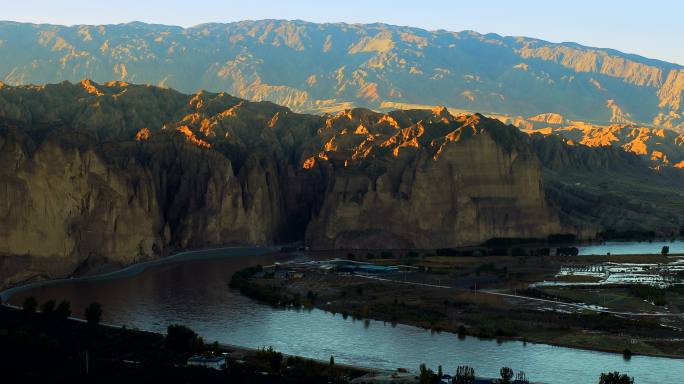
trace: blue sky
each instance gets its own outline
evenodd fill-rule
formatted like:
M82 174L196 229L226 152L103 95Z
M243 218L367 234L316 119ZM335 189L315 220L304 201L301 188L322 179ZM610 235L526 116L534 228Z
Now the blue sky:
M591 46L615 49L648 57L684 64L684 2L679 0L577 0L573 1L553 0L450 0L343 0L339 1L311 0L254 0L250 1L214 0L59 0L1 0L8 3L1 8L0 19L53 24L104 24L134 21L191 26L207 22L225 22L249 19L299 19L316 22L383 23L414 26L427 29L474 30L483 33L495 32L504 35L535 37L555 42L572 41Z

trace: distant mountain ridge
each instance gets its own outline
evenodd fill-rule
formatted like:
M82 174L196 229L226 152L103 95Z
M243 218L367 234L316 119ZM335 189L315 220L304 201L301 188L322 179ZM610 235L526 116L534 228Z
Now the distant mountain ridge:
M152 84L192 92L201 89L226 92L251 100L269 100L301 112L323 113L358 107L386 110L404 107L444 105L451 108L517 117L553 113L572 119L598 123L634 123L684 131L682 95L684 88L684 66L611 50L586 47L573 43L553 43L525 37L510 37L472 32L427 31L422 29L381 24L318 24L300 21L261 20L199 25L191 28L140 23L96 26L61 26L0 22L0 80L8 84L49 83L87 78L100 82L115 80Z

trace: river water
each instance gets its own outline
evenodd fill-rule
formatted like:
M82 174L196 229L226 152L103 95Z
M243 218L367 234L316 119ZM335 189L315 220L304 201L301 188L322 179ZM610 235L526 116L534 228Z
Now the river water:
M162 261L112 274L105 279L69 280L19 289L14 292L9 301L19 305L26 296L34 296L41 302L52 298L69 300L76 315L83 313L84 307L94 300L102 304L104 322L164 333L168 325L178 323L191 327L208 342L219 342L253 348L271 346L284 353L326 360L333 354L336 362L368 367L393 369L400 367L415 369L423 362L434 369L441 364L447 373L452 373L458 365L471 365L479 376L497 377L500 367L506 366L525 371L531 380L549 383L597 383L600 372L617 370L634 376L638 384L681 383L684 376L684 360L638 356L625 361L621 355L521 342L498 342L468 337L461 340L452 333L433 333L419 328L373 321L366 323L319 310L303 311L274 308L256 303L229 289L227 284L233 272L248 265L272 263L283 257L264 254L264 250L253 248L232 248L234 249L191 252L176 257L174 261Z
M612 255L629 254L660 254L663 246L669 246L669 254L684 254L684 241L679 240L673 241L661 241L623 242L609 242L585 245L577 247L580 255L605 255L610 252Z

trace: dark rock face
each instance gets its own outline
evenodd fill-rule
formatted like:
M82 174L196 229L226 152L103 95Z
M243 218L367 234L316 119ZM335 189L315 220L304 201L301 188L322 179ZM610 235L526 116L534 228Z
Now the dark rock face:
M6 87L0 88L0 274L3 286L31 278L63 276L109 264L122 265L163 256L174 250L232 244L269 244L302 239L315 248L437 248L477 244L494 237L543 237L556 233L574 233L589 237L608 228L632 228L642 222L665 234L681 226L681 210L661 206L661 197L650 193L627 195L625 202L610 198L610 192L591 187L589 196L575 185L574 175L588 177L609 173L624 185L623 175L649 175L653 185L683 186L679 169L655 172L638 156L614 147L596 148L569 145L557 136L530 135L478 114L453 116L444 108L377 113L363 108L325 116L302 115L268 102L248 102L228 95L202 92L192 95L149 86L85 81L44 86ZM639 221L640 216L649 213L653 219Z

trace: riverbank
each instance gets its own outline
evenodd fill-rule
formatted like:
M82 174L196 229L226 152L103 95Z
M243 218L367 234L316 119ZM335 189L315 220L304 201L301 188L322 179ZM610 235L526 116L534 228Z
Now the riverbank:
M0 302L6 302L15 294L36 288L67 282L90 281L94 282L112 279L132 277L139 274L152 267L159 267L179 262L202 260L209 260L235 256L254 256L280 252L281 246L260 247L254 246L236 246L232 247L224 247L190 250L177 253L163 258L132 264L115 270L98 274L88 274L81 276L33 281L17 284L0 291Z
M503 287L512 285L505 276L522 272L526 267L510 265L503 271L509 260L500 259L499 266L480 265L477 269L478 279L470 280L463 273L457 278L462 283L478 284L478 289L453 288L448 274L438 271L430 273L399 273L387 278L374 278L349 274L306 272L285 279L261 273L242 283L232 285L247 295L268 304L277 305L313 307L361 320L370 319L415 326L438 332L446 331L462 336L469 335L484 339L513 340L623 354L627 357L638 354L649 356L680 358L684 357L684 343L679 330L664 326L647 316L632 318L610 313L590 310L591 307L535 299L513 294L501 294ZM545 274L544 268L534 268L526 274L538 276ZM435 259L426 258L425 263L437 268ZM524 280L524 276L517 276L517 282ZM483 291L489 285L494 291ZM514 259L515 264L521 264L521 259Z
M18 380L42 378L54 381L81 380L86 378L98 382L116 382L143 377L175 383L201 382L308 383L333 382L345 382L370 372L360 368L285 355L270 349L255 350L239 347L217 344L205 344L190 331L189 336L179 343L179 336L173 336L107 325L92 326L82 320L66 317L55 312L36 313L31 310L22 310L2 305L0 309L0 359L3 363L3 378ZM186 359L195 354L220 356L224 354L228 355L228 370L218 371L184 366Z

